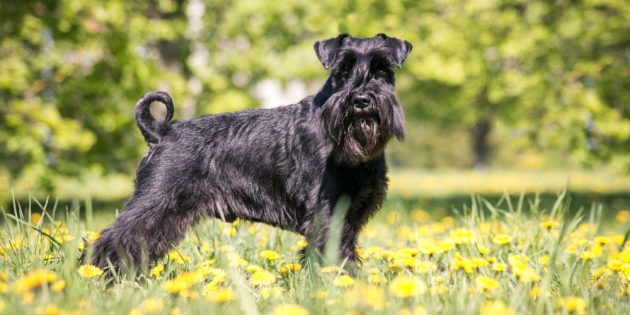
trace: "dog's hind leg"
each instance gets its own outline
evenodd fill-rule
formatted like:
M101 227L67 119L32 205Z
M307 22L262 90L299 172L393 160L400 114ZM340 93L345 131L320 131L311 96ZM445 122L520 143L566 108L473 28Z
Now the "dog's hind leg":
M166 198L156 198L153 193L149 198L148 194L140 195L136 194L129 202L124 210L110 227L102 231L101 237L95 242L92 257L92 264L106 269L110 264L117 270L133 268L138 271L144 271L150 262L163 256L171 247L182 239L188 229L198 221L200 211L195 211L181 207L175 208L172 201Z

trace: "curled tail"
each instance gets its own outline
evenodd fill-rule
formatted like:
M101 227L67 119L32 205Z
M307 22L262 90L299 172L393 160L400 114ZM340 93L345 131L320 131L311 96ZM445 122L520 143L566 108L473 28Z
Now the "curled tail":
M174 112L174 108L171 97L168 93L160 91L153 92L146 93L136 104L135 109L135 114L136 122L142 134L149 145L156 144L167 131ZM163 121L156 121L150 111L150 106L153 101L158 101L164 104L167 110L165 118Z

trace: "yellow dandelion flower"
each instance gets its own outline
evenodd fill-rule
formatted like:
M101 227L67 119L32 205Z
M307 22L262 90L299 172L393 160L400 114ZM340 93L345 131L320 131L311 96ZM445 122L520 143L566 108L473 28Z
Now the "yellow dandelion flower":
M460 270L460 269L465 271L467 273L472 273L473 271L473 266L470 260L461 258L462 257L455 257L451 259L450 265L450 269L454 271Z
M162 312L164 309L164 303L162 299L156 298L149 298L142 303L141 308L143 314L158 313Z
M512 272L520 282L527 283L531 283L539 281L540 277L536 273L534 269L526 263L530 260L525 256L512 255L508 257L508 261Z
M426 309L421 305L418 305L414 307L412 314L415 315L427 315L428 313Z
M429 292L433 295L441 295L447 292L448 291L448 287L445 285L441 284L436 286L432 286L429 288Z
M36 226L39 224L40 224L40 220L43 218L42 214L38 213L32 213L31 216L31 223Z
M624 277L626 281L630 281L630 264L624 264L621 270L620 275L620 276Z
M419 253L420 252L418 249L410 248L402 248L404 249L400 249L397 253L400 257L416 257Z
M351 276L347 275L340 275L333 280L333 284L335 287L344 288L351 286L354 284L354 280Z
M275 261L279 259L280 257L280 256L277 252L270 250L263 250L260 254L260 256L268 261Z
M51 285L51 291L55 292L59 292L63 290L66 286L66 281L62 280L60 280L53 282Z
M280 269L281 274L286 275L292 272L296 272L301 270L302 266L298 263L287 263L289 264L284 264Z
M192 272L187 272L179 274L176 278L166 281L162 284L162 289L167 292L171 294L178 294L181 296L186 295L189 288L193 287L192 286L205 280L204 272L199 271Z
M416 264L416 259L413 257L407 256L409 257L400 256L396 255L398 256L395 256L391 263L392 267L400 266L405 267L411 268L412 267Z
M485 293L492 292L499 288L499 282L496 280L492 278L484 276L477 276L475 279L475 285L477 289L478 290Z
M418 296L424 293L427 289L425 284L414 277L405 275L400 275L393 279L389 286L389 290L391 294L397 297L402 298L409 298Z
M0 293L6 293L8 290L8 284L4 282L0 282Z
M328 297L329 293L328 291L323 290L319 290L314 292L313 292L312 296L318 299L324 299Z
M159 277L164 270L164 265L160 264L159 264L150 269L149 273L151 277L152 276L156 278L160 278Z
M442 249L432 241L424 241L426 242L422 242L419 246L419 249L422 253L430 256L430 257L440 253L442 252Z
M387 213L387 221L391 224L395 223L399 220L400 216L398 212L397 212L392 211Z
M237 234L237 230L236 226L232 224L233 225L228 225L224 227L222 231L224 234L230 236L228 237L233 237Z
M548 230L552 230L551 229L559 226L559 222L554 220L546 220L541 223L541 227L544 229Z
M9 241L2 245L0 245L0 256L8 257L9 253L11 252L15 252L21 248L22 246L22 239L19 237L17 238Z
M84 238L91 244L93 243L100 238L101 234L100 232L86 231L85 234Z
M180 292L179 295L181 297L188 300L195 300L199 297L199 293L198 292L194 290L187 289Z
M190 236L189 241L193 244L198 244L199 240L198 237L193 235L194 236Z
M572 296L567 296L569 297L564 297L559 299L558 301L558 305L565 310L570 313L579 314L584 314L586 310L587 305L585 301L581 298Z
M529 296L534 299L538 298L542 293L542 289L539 287L533 287L529 292Z
M164 282L161 287L162 287L162 289L168 293L173 294L178 294L183 291L189 288L189 284L183 281L180 281L176 279L172 279L174 280L169 280Z
M470 260L474 268L477 268L489 265L489 264L488 260L483 258L478 257L474 257L470 259Z
M214 245L209 242L205 241L204 241L201 246L201 251L204 252L210 252L214 250Z
M250 265L245 268L245 269L247 272L252 273L252 274L265 269L257 265Z
M178 251L173 250L168 253L168 256L169 260L173 261L180 265L186 264L191 262L191 258Z
M212 277L212 281L208 284L217 287L222 284L227 280L227 274L224 270L213 268L210 271L209 269L209 273Z
M495 301L488 301L483 303L480 309L479 315L513 315L516 313L512 310L504 303L501 301L497 300Z
M550 258L549 255L545 255L541 256L538 260L538 263L542 265L547 265L548 263Z
M479 252L480 255L486 255L490 253L490 249L482 245L478 245L477 248ZM493 257L491 257L487 259L491 259Z
M592 274L591 279L592 282L596 282L601 280L613 273L606 267L599 267L601 268L597 268Z
M276 280L276 279L275 275L268 271L264 270L260 270L252 274L250 279L250 283L255 286L264 286L273 284Z
M264 299L268 299L272 298L276 299L281 297L283 292L283 289L279 287L266 287L262 289L261 289L260 293L262 298Z
M450 240L454 243L458 245L463 244L470 244L472 243L476 240L472 231L466 228L459 228L457 229L456 229L450 233Z
M44 315L56 315L63 314L61 310L55 305L48 305L43 307L39 307L36 309L36 313Z
M447 217L442 218L440 222L445 230L453 227L455 226L455 220L454 218L450 216L445 216Z
M371 310L377 311L383 309L385 305L385 293L382 288L363 284L356 286L351 290L347 291L344 297L344 301L347 307L351 309L355 309L361 313L364 313L360 311L367 313Z
M503 263L496 263L492 265L492 269L493 271L502 272L506 271L507 267L507 265Z
M301 239L293 245L291 247L292 250L295 251L299 251L305 248L308 244L308 243L305 239Z
M619 224L624 224L630 221L630 210L621 210L616 214L615 221Z
M438 243L438 247L439 247L441 252L445 252L449 251L454 248L456 244L452 241L448 240L443 240L445 241L441 241Z
M430 218L430 214L426 210L420 209L416 209L411 212L411 215L414 221L419 222L424 222L429 220Z
M437 269L437 265L435 263L427 261L418 261L413 268L414 272L419 273L426 273L430 271L434 271Z
M385 282L385 278L382 276L378 274L370 274L367 279L370 284L374 284L377 285L381 284Z
M601 245L599 244L595 244L589 248L590 249L580 254L580 258L583 260L586 260L598 258L602 256L603 254L603 249Z
M27 292L33 289L48 285L52 283L57 280L57 276L54 272L47 270L35 270L17 279L14 285L14 289L16 293L22 294Z
M34 293L31 291L27 291L23 293L22 292L21 298L22 296L22 301L24 304L28 304L32 303L35 299L35 293Z
M230 288L208 288L204 293L208 301L215 303L221 304L229 302L235 300L236 294L234 290Z
M104 273L102 269L93 265L83 265L78 268L78 273L81 277L86 278L93 278L101 276Z
M307 310L301 306L296 304L283 304L273 309L272 314L273 315L307 315L309 314Z
M499 245L505 245L511 243L513 239L510 235L504 234L498 234L494 236L492 240L493 243Z

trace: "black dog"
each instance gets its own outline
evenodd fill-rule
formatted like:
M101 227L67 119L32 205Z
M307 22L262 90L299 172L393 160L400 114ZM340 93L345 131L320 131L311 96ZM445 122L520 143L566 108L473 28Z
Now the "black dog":
M296 104L272 109L251 110L217 115L209 115L187 121L170 122L174 110L170 97L164 92L147 93L136 105L136 118L139 128L151 148L138 167L135 192L112 226L104 230L94 246L92 264L102 267L131 264L142 270L152 261L161 257L185 235L186 231L203 217L214 217L229 222L237 218L266 223L305 235L310 247L321 251L325 245L333 209L339 197L345 195L349 197L350 206L344 220L340 246L342 258L357 261L356 244L359 231L380 206L385 196L387 183L384 149L390 138L404 138L402 110L394 93L394 70L402 64L413 47L408 42L380 34L372 38L354 38L343 34L338 37L314 43L316 54L326 69L331 68L332 72L320 92ZM168 107L165 121L156 121L148 110L152 101L160 101Z

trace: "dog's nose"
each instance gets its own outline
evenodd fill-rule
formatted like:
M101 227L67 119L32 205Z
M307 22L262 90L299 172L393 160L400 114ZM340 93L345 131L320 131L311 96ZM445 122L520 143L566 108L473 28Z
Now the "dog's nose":
M369 98L367 96L363 95L357 95L359 96L355 96L353 100L353 106L358 109L362 109L368 107L370 102Z

